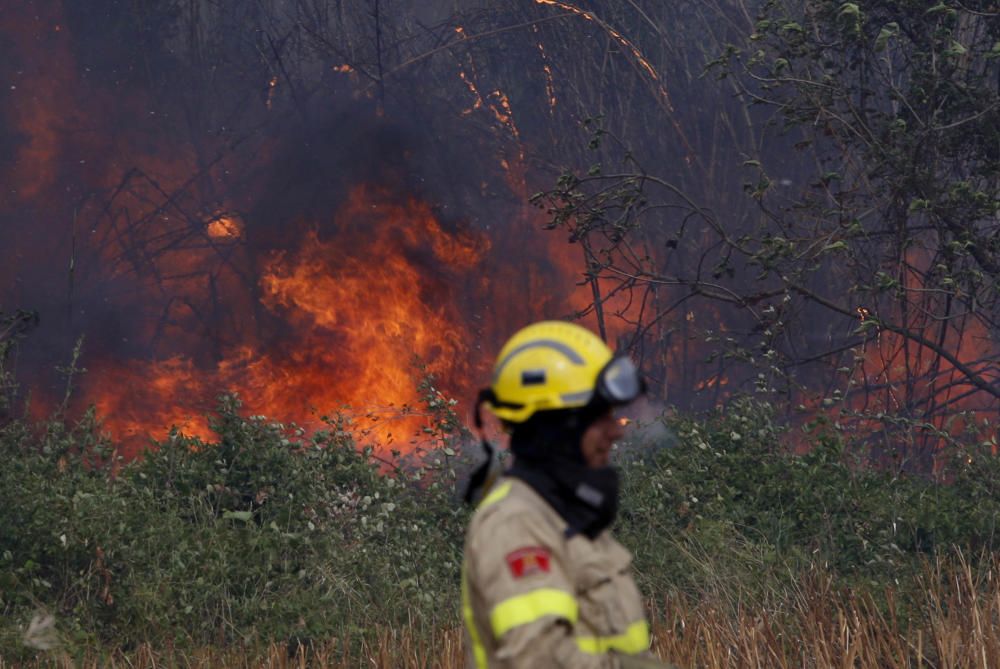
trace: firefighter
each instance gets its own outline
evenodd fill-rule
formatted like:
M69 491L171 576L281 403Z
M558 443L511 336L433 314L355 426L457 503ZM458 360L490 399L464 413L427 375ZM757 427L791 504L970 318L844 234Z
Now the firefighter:
M618 508L618 475L608 461L613 444L624 432L613 411L640 396L645 388L631 359L613 354L600 338L581 326L548 320L521 329L503 347L494 366L491 387L480 392L476 408L477 423L481 429L480 408L483 404L499 417L509 434L514 465L499 476L496 456L484 438L489 461L474 474L466 494L467 501L479 502L466 535L462 582L463 612L470 649L469 666L478 669L556 668L599 669L663 666L649 658L650 634L642 600L631 573L631 555L608 531Z

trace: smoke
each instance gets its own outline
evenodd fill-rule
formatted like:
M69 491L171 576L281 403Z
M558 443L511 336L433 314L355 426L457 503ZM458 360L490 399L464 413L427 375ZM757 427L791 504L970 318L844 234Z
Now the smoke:
M572 290L524 200L526 166L513 163L509 117L504 126L455 123L462 111L416 95L428 82L396 78L388 95L364 81L358 71L292 51L260 32L262 16L181 12L168 6L141 16L108 1L102 14L53 3L41 17L29 3L15 7L0 25L11 57L6 79L18 82L0 94L7 189L0 204L0 241L8 261L0 271L0 309L28 308L40 312L40 324L20 353L19 374L35 393L36 412L49 410L63 386L53 367L66 361L78 336L86 336L83 365L88 368L76 405L95 404L119 438L161 432L173 422L205 435L203 414L223 390L238 390L255 411L306 423L349 402L360 412L412 412L421 373L433 373L447 393L460 396L482 376L486 356L518 321L568 312L567 297ZM252 35L257 59L242 62ZM345 22L345 39L357 37Z
M619 456L629 459L638 459L653 458L659 449L676 447L679 442L675 433L668 427L664 420L671 408L644 395L620 412L626 422L624 438L615 446Z
M18 373L42 410L61 394L55 364L66 363L77 337L86 336L83 365L89 369L75 406L96 405L116 434L161 433L173 421L205 434L203 414L222 390L238 390L254 412L305 423L348 402L359 413L415 415L420 362L446 393L463 400L485 381L492 356L509 333L538 318L576 317L637 355L658 398L684 408L712 408L735 392L756 390L757 371L744 361L766 366L779 348L804 363L784 370L807 382L830 362L815 352L844 350L858 324L778 293L743 305L700 298L746 294L758 270L723 249L690 202L711 204L711 217L734 236L758 224L757 203L745 196L743 159L767 144L788 170L809 156L789 157L791 136L774 141L729 89L707 85L700 68L740 30L740 14L722 22L678 3L501 3L397 2L377 20L365 3L326 3L323 12L297 0L133 4L98 0L88 3L15 1L0 17L0 249L0 310L35 309L41 321L21 350ZM569 170L592 178L595 210L574 232L544 230L553 215L527 202ZM598 179L621 168L669 180L668 194L614 193L629 186ZM652 406L642 439L661 440ZM893 342L887 337L865 352L873 358ZM790 201L802 184L781 184Z

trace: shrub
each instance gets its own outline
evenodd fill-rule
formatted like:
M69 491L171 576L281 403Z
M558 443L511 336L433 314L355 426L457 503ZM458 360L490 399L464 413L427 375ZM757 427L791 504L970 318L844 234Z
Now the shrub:
M876 593L888 586L912 588L926 558L958 546L972 553L998 548L995 526L1000 513L1000 462L990 454L991 442L980 443L973 457L967 449L955 453L947 482L890 471L862 463L835 423L821 415L793 435L776 420L772 406L743 397L707 417L677 416L663 420L673 445L667 448L630 450L624 461L626 509L619 531L625 542L635 547L638 565L648 591L679 589L692 593L723 589L726 579L738 579L744 589L755 582L760 595L782 588L814 564L838 576L842 582L860 585ZM805 443L805 453L798 453L788 445L794 441Z
M82 645L94 643L130 646L142 641L200 644L252 643L258 640L360 636L370 623L391 624L409 615L431 626L457 618L457 578L465 513L452 499L449 487L427 479L421 467L387 469L366 449L358 449L344 420L334 419L313 435L257 417L241 417L237 400L230 397L222 400L213 427L219 439L211 444L174 432L136 461L125 465L110 459L93 436L100 431L92 419L66 430L51 422L39 443L20 422L7 426L0 437L7 463L0 476L0 572L5 620L23 622L40 606L49 609L71 625L71 639ZM20 639L15 629L8 628L0 651L14 650Z
M209 443L174 432L132 463L117 461L92 411L73 424L57 417L36 430L16 419L0 428L0 599L0 654L8 658L31 653L22 644L22 628L39 608L55 613L64 645L79 652L139 645L249 647L277 642L352 638L360 644L386 626L435 632L458 625L458 580L466 513L455 493L458 443L466 439L447 402L429 382L421 386L431 408L427 447L420 457L397 457L389 462L357 444L348 420L336 416L314 434L243 413L236 397L223 397L212 423L216 438ZM741 606L751 597L765 610L791 600L803 575L822 573L879 598L894 589L894 614L904 618L914 610L926 559L961 547L967 556L995 550L1000 466L990 441L970 437L941 480L907 476L861 465L835 423L819 418L795 434L777 420L770 405L743 398L708 416L670 416L658 421L655 435L620 450L624 497L616 534L635 554L641 588L660 604L673 593ZM792 441L808 445L803 454L788 446Z

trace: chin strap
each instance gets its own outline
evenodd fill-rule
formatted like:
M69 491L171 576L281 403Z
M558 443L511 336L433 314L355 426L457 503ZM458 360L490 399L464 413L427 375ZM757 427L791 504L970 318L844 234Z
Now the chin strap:
M499 457L499 452L485 437L481 412L481 408L484 403L495 401L495 396L491 389L487 388L480 391L477 397L474 413L474 419L475 427L479 432L483 449L486 455L486 461L473 471L464 495L464 501L468 504L475 506L487 495L495 482L503 474L503 467Z

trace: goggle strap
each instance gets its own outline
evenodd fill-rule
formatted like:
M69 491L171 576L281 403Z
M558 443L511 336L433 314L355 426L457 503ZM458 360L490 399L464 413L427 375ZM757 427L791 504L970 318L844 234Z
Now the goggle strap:
M494 467L494 462L495 448L485 437L481 437L481 444L486 456L485 461L473 471L471 475L463 497L466 504L475 505L485 494L488 488L492 483L490 475Z
M481 412L481 408L484 403L491 403L495 401L495 395L491 388L484 388L479 391L476 399L474 411L474 424L477 430L481 432L484 425Z

